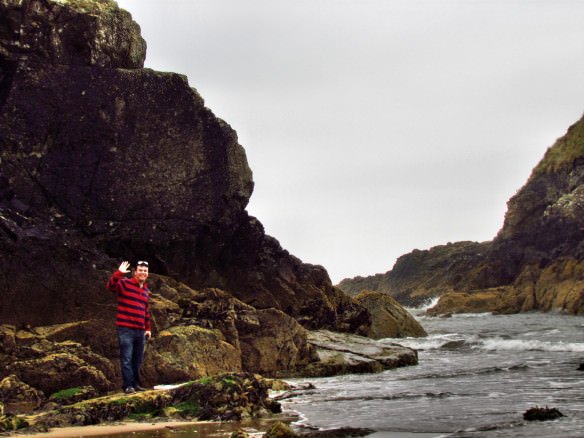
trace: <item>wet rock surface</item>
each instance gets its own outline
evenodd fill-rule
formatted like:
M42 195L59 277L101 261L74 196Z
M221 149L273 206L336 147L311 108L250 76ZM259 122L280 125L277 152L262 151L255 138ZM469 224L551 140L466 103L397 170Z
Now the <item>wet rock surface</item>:
M151 421L158 418L166 418L230 421L269 415L280 411L279 404L268 397L269 382L256 375L243 373L229 373L194 381L188 382L172 389L151 390L129 395L119 393L66 405L56 405L53 410L19 418L31 430L44 430L55 427L90 425L127 419L139 421Z
M427 336L426 331L406 309L394 299L387 294L377 291L362 290L358 295L354 297L357 302L367 309L372 315L372 322L370 336L375 339L388 338L419 337Z
M337 333L324 330L308 332L309 342L315 346L319 360L297 370L297 376L323 377L343 374L362 373L373 373L404 366L415 365L419 362L416 351L389 341L377 340L344 333Z

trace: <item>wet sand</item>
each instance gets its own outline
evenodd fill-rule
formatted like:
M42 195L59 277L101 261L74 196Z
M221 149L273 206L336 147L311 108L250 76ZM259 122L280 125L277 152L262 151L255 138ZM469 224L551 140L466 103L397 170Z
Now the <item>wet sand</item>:
M27 438L58 438L109 437L113 438L131 436L136 438L165 437L178 432L185 438L203 438L211 436L222 437L228 437L231 433L240 429L246 429L251 436L259 436L263 434L258 430L264 431L268 429L263 427L256 429L252 426L236 422L232 423L208 422L167 421L150 423L130 422L125 423L55 428L45 433L28 434L23 436ZM445 435L438 433L421 433L380 431L366 436L370 438L438 438Z
M144 423L132 422L116 424L110 424L86 426L77 426L57 428L51 429L47 432L31 434L27 434L25 438L39 438L43 437L50 438L93 437L91 436L113 435L136 432L153 431L163 429L168 429L181 428L201 423L200 422L166 421L168 422Z

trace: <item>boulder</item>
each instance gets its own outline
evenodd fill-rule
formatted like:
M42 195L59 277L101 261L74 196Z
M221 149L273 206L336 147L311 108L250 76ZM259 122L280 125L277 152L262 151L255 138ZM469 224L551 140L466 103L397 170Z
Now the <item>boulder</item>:
M523 415L524 420L529 421L545 421L554 420L560 418L564 416L557 408L550 408L546 406L545 408L537 407L531 408L526 411Z
M242 362L244 369L265 375L275 375L281 372L288 372L318 359L314 347L308 342L305 329L293 318L276 309L257 310L255 322L257 325L248 323L238 325L239 339L241 344Z
M8 414L13 414L30 413L39 408L45 395L23 382L15 375L10 375L2 380L0 383L0 399L4 406L4 411L1 415Z
M176 326L162 331L147 344L142 371L146 384L167 384L187 381L230 371L242 371L242 363L241 352L232 345L226 342L220 331L206 329L193 325L189 326Z
M0 377L4 378L13 375L28 385L48 396L63 389L91 385L102 393L113 388L112 381L116 379L116 373L115 368L109 360L94 352L89 348L73 341L55 342L51 341L40 333L44 329L19 330L15 336L15 347L11 354L0 357Z
M375 339L386 338L417 337L427 336L426 331L406 309L394 299L387 294L377 291L370 291L364 290L354 297L357 302L367 309L371 314L372 322L370 336Z
M308 332L309 342L315 347L319 358L318 362L313 362L297 370L296 376L319 377L355 373L374 373L403 366L416 365L418 361L417 351L411 349L386 340L377 340L345 333L337 333L324 330Z

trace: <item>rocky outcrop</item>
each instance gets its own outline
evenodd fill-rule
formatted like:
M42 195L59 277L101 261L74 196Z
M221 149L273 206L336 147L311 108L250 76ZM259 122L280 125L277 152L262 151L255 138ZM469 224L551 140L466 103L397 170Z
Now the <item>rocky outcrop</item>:
M324 330L309 332L309 342L316 347L319 360L297 369L295 373L282 373L280 375L316 377L323 377L343 374L366 373L375 373L404 366L415 365L419 362L416 351L387 340L376 340L346 333L337 333Z
M145 45L131 16L110 0L80 0L71 3L53 0L0 1L0 16L6 24L0 36L0 285L0 316L3 322L19 325L23 322L36 326L92 319L97 306L112 309L111 297L104 296L102 282L121 260L149 259L151 271L172 277L195 289L218 287L256 308L275 308L299 320L305 327L368 332L370 314L333 285L323 267L304 264L284 250L245 209L253 188L252 174L234 129L214 115L183 75L142 69Z
M419 337L427 336L427 333L414 317L394 299L387 294L377 291L370 291L364 290L354 298L357 302L369 310L372 315L371 337L375 339L388 338Z
M467 279L465 275L477 265L485 256L491 245L490 241L482 243L466 241L437 246L427 250L416 250L398 258L392 270L369 277L358 277L351 279L344 279L338 286L353 297L363 290L374 290L386 293L397 300L400 304L413 307L417 307L425 303L431 298L438 297L455 290L464 289Z
M436 247L426 251L416 251L401 257L390 272L365 279L344 280L339 286L348 291L367 285L387 293L406 304L419 304L427 298L442 296L434 312L474 312L491 311L505 313L535 310L545 311L560 309L575 314L584 314L584 118L569 128L568 132L551 147L533 171L525 186L509 201L504 226L492 242L479 243L463 242Z
M0 14L2 25L0 36L0 56L10 59L34 59L55 64L80 65L114 68L142 68L146 54L146 44L140 35L140 28L132 19L129 13L117 7L113 0L88 0L64 2L54 1L36 1L2 0Z
M23 382L16 375L10 375L2 380L0 383L0 400L2 400L4 407L4 413L9 414L29 413L34 411L41 406L44 397L42 393Z
M155 335L147 345L143 367L143 383L150 385L175 383L232 371L245 371L269 375L281 371L289 371L318 360L314 347L308 342L305 329L292 317L275 309L256 309L240 301L226 292L215 289L195 291L183 284L161 276L153 276L153 282L160 292L152 295L152 312ZM63 389L92 385L100 394L115 389L120 379L118 362L119 354L114 321L106 318L22 329L5 325L0 327L0 378L15 375L25 383L44 392L47 397Z
M269 382L259 376L243 373L227 373L204 379L190 382L169 389L153 390L131 395L119 394L111 395L66 405L57 404L50 410L39 414L21 417L20 423L30 431L45 431L51 427L91 425L107 421L131 420L142 421L151 421L158 418L169 418L205 420L219 420L223 421L249 419L255 417L270 415L280 411L280 404L268 397Z

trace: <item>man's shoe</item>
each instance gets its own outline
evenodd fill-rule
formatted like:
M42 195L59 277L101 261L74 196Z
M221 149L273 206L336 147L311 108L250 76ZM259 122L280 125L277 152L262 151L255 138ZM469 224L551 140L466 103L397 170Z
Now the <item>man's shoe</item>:
M127 394L135 394L136 392L136 390L132 387L128 387L123 391Z
M136 385L135 388L136 391L141 391L139 392L147 391L148 389L143 387L139 385Z

